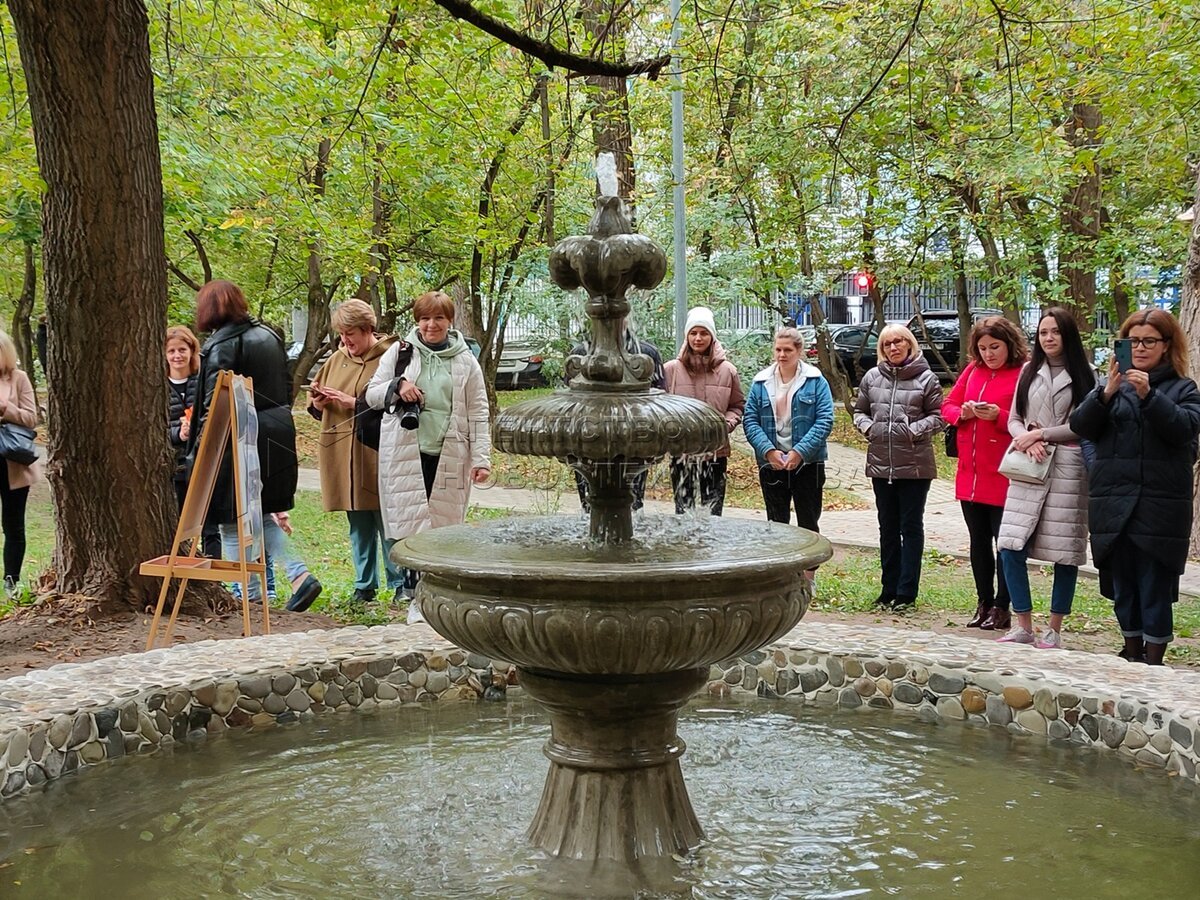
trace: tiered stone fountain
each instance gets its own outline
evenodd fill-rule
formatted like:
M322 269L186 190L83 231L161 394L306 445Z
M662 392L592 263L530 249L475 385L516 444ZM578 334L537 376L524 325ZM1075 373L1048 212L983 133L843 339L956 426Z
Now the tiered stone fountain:
M550 275L563 289L585 288L593 335L585 353L566 360L570 388L504 410L492 426L498 451L563 459L583 474L590 486L589 529L572 517L532 517L428 531L397 543L392 559L423 573L415 599L432 628L461 647L517 665L521 686L550 712L551 734L544 751L551 764L539 808L528 834L533 844L557 856L577 860L614 860L630 864L692 850L704 837L685 788L679 761L686 747L675 731L679 709L704 685L711 664L750 652L785 634L802 618L811 596L804 571L831 557L830 544L814 533L783 525L714 519L698 523L675 517L650 518L634 528L632 479L660 457L698 455L718 449L727 437L723 418L703 403L651 389L652 361L628 351L624 337L629 288L652 288L662 280L667 262L660 248L632 231L622 200L603 196L586 235L566 238L551 251Z

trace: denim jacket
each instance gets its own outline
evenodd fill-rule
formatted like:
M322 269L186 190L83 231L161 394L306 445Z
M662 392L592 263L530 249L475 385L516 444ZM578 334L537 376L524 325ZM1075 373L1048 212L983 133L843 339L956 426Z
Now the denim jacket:
M833 428L834 414L832 395L828 383L818 369L801 361L797 378L791 392L791 418L792 446L802 457L805 464L825 461L827 457L827 440ZM767 464L766 454L776 448L776 427L772 398L776 368L774 364L759 372L754 378L745 408L743 426L746 437L754 451L760 467Z

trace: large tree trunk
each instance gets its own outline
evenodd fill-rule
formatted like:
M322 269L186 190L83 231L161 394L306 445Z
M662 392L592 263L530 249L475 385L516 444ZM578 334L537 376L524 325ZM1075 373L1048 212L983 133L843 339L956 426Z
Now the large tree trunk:
M137 576L138 564L169 549L176 513L171 477L173 460L165 430L167 388L162 353L167 301L161 178L146 9L139 0L76 0L68 4L39 0L13 0L8 5L14 21L27 86L40 172L46 186L43 204L43 252L49 335L49 468L57 525L56 566L59 591L141 607L156 595L159 581Z
M1200 381L1200 168L1198 166L1192 225L1187 258L1183 274L1180 322L1184 333L1188 336L1192 378ZM1190 555L1195 556L1200 555L1200 472L1194 476L1193 499L1193 516Z

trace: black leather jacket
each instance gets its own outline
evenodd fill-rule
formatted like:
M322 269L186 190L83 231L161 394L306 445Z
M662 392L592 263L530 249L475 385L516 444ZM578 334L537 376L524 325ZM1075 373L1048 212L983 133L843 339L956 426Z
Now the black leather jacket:
M294 424L290 408L286 353L281 340L273 331L251 318L247 322L222 324L205 342L202 348L189 456L194 458L212 400L218 374L224 368L252 379L258 422L258 449L262 481L262 507L264 513L281 512L293 508L298 475ZM209 510L208 522L228 523L233 521L236 511L232 487L232 456L227 446Z

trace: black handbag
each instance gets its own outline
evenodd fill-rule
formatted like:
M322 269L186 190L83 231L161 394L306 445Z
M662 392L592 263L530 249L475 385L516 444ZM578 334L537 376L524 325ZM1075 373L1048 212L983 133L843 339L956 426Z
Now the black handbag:
M36 435L36 430L9 422L0 423L0 456L12 462L22 465L30 465L38 459L34 443Z
M354 415L356 439L365 446L375 450L379 449L382 420L385 410L371 408L367 403L364 396L360 396L356 399ZM389 388L387 400L392 400L391 395L396 389L396 382L411 362L413 354L413 346L402 340L397 343L399 347L392 382Z
M947 425L944 431L946 457L958 458L957 435L957 425Z

